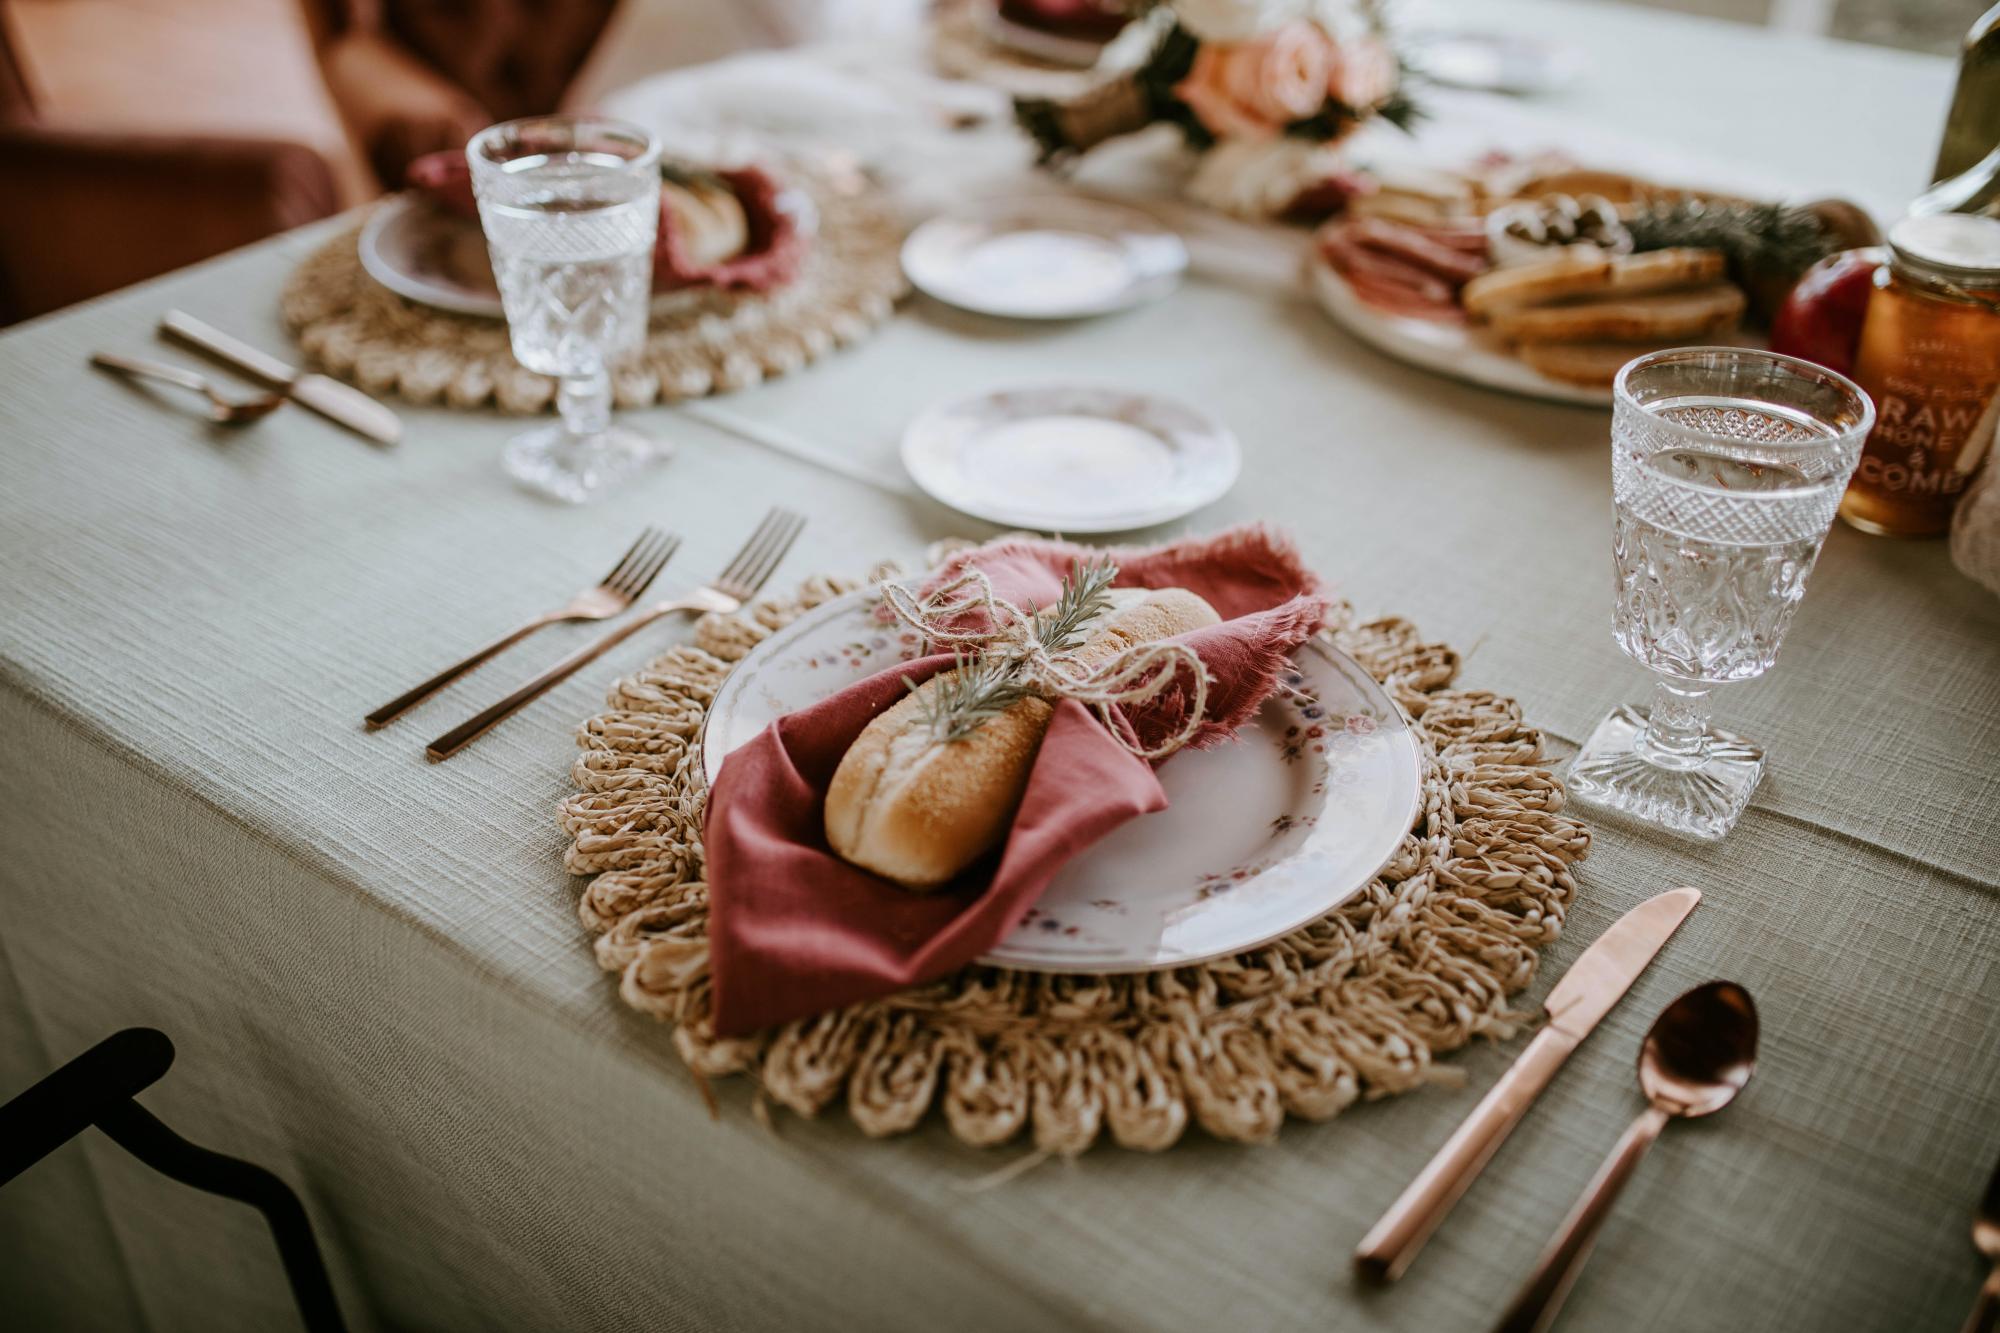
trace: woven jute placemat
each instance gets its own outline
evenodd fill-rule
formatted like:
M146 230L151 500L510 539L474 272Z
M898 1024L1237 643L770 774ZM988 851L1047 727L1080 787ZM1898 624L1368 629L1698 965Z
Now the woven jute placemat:
M865 336L888 317L907 288L900 265L901 224L886 202L867 189L797 170L787 180L813 198L818 228L797 278L771 293L683 292L656 306L644 346L612 374L617 406L635 408L736 390L787 373ZM281 316L315 364L371 393L466 408L494 405L509 412L534 413L553 405L554 382L514 361L504 321L442 311L401 297L376 283L363 269L357 251L358 227L335 237L306 259L288 280L281 298Z
M1336 608L1327 635L1366 668L1412 718L1425 755L1422 811L1396 855L1365 890L1337 910L1266 947L1204 964L1155 973L1100 976L1047 975L976 966L922 988L740 1039L717 1039L711 1030L699 740L705 709L734 663L798 614L861 584L821 576L788 597L699 621L693 638L612 687L607 711L582 724L573 776L579 791L561 809L571 873L594 877L581 894L580 915L626 1004L675 1025L677 1050L700 1078L748 1074L774 1102L809 1117L843 1101L854 1123L871 1136L909 1131L937 1106L953 1134L974 1146L1006 1143L1027 1129L1038 1149L1074 1155L1106 1134L1122 1146L1158 1151L1178 1142L1191 1122L1223 1140L1263 1141L1289 1116L1324 1121L1361 1098L1402 1093L1438 1076L1433 1060L1479 1036L1510 1036L1519 1019L1507 1002L1532 979L1539 948L1557 937L1576 888L1571 868L1589 850L1588 830L1560 813L1564 790L1545 764L1540 737L1508 698L1451 688L1459 657L1399 618L1357 622L1347 606Z

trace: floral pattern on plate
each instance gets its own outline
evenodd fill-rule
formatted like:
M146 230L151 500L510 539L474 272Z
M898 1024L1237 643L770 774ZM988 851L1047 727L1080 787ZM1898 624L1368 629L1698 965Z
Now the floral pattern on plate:
M1159 770L1172 807L1126 824L1062 870L1019 926L982 961L1027 970L1062 972L1138 971L1183 965L1256 947L1328 912L1364 887L1403 842L1419 811L1421 763L1416 738L1397 706L1359 664L1329 645L1315 641L1295 654L1295 666L1234 744L1177 756ZM725 680L710 709L703 738L705 767L711 781L726 756L776 719L895 662L920 656L920 643L875 619L876 594L866 589L817 608L767 639Z

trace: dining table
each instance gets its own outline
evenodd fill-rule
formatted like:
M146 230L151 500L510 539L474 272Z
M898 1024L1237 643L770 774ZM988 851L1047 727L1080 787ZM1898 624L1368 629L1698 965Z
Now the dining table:
M1687 842L1576 808L1595 838L1566 924L1519 1003L1525 1016L1591 940L1647 896L1693 884L1703 904L1566 1066L1401 1282L1375 1289L1354 1277L1351 1251L1527 1040L1480 1042L1441 1061L1433 1084L1244 1146L1193 1133L1161 1154L1102 1145L1069 1161L965 1146L934 1119L897 1138L867 1138L843 1115L763 1114L751 1080L692 1077L665 1026L622 1005L580 922L556 808L569 792L576 731L613 682L689 634L677 621L643 632L444 763L427 763L422 742L587 641L589 626L548 630L382 732L361 725L370 708L603 570L648 523L682 537L662 590L713 575L770 505L809 518L772 588L1000 531L923 497L897 462L901 428L930 404L997 385L1078 379L1173 395L1216 415L1242 442L1242 475L1227 497L1143 540L1257 519L1280 525L1361 616L1400 615L1462 655L1461 684L1513 697L1559 757L1650 681L1613 643L1609 411L1506 396L1391 361L1330 323L1292 267L1229 263L1227 236L1208 237L1181 287L1155 304L1090 321L1002 322L912 296L872 338L761 386L620 419L678 447L672 460L589 507L558 505L512 486L498 459L517 417L396 402L405 438L384 449L294 406L240 429L210 424L190 401L92 369L93 352L167 354L154 329L176 307L291 360L280 287L350 217L314 225L0 333L0 1098L125 1026L164 1030L179 1058L141 1101L188 1139L271 1168L302 1197L355 1328L1441 1330L1489 1327L1642 1099L1633 1066L1650 1019L1684 989L1728 977L1754 993L1763 1027L1757 1076L1727 1113L1671 1130L1625 1193L1561 1318L1566 1329L1953 1330L1985 1277L1968 1229L2000 1145L2000 600L1954 569L1944 542L1884 540L1835 524L1774 671L1719 692L1717 722L1765 744L1771 764L1739 825L1719 844ZM1925 188L1954 73L1949 60L1640 7L1550 0L1433 7L1484 29L1557 38L1581 54L1575 82L1537 96L1532 112L1809 193L1855 197L1884 217ZM270 1329L297 1326L288 1286L256 1213L156 1176L101 1137L86 1134L0 1190L0 1322L12 1328ZM1026 172L1020 189L1083 188Z

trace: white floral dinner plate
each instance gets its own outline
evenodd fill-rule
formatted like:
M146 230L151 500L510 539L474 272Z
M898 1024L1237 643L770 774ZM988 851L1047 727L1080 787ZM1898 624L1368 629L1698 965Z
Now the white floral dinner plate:
M1366 886L1398 848L1420 812L1421 761L1417 740L1399 708L1357 662L1317 640L1296 652L1285 692L1271 698L1233 744L1176 756L1159 771L1171 808L1131 821L1065 867L1023 922L982 962L1044 972L1133 972L1181 966L1258 947L1326 914ZM921 651L916 635L886 616L874 591L865 589L816 608L764 641L727 677L709 708L703 736L705 773L712 782L729 754L781 717Z
M940 301L976 313L1016 319L1072 319L1118 311L1158 299L1172 290L1189 264L1187 250L1177 235L1136 210L1079 198L1050 196L983 206L969 213L930 219L910 233L901 252L904 271L915 286Z
M1240 469L1240 449L1233 434L1207 414L1173 400L1104 386L1043 384L992 391L932 407L913 421L904 434L901 458L915 482L934 498L965 513L1002 525L1071 534L1129 531L1179 518L1214 501L1233 487Z

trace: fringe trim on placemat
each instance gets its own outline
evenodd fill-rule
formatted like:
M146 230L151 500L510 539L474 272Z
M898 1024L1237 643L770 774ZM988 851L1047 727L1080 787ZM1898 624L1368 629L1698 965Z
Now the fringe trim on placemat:
M1354 624L1350 608L1335 607L1329 636L1379 680L1415 722L1427 759L1421 813L1398 853L1361 895L1270 946L1169 972L1104 976L1048 975L975 966L935 984L737 1040L712 1035L701 836L703 787L698 741L705 709L734 662L798 614L861 584L816 577L791 597L698 623L694 644L674 648L611 689L608 711L582 724L573 775L580 792L562 805L572 874L592 876L579 905L603 967L620 975L620 996L634 1008L675 1024L677 1048L698 1078L750 1073L768 1098L809 1117L841 1099L862 1131L879 1137L913 1129L935 1104L958 1139L997 1146L1030 1129L1037 1150L1075 1155L1106 1133L1120 1146L1157 1151L1178 1142L1191 1121L1223 1140L1267 1141L1288 1115L1324 1121L1361 1098L1395 1095L1440 1077L1431 1061L1479 1036L1510 1036L1520 1018L1506 1002L1532 979L1539 949L1557 937L1576 888L1571 867L1588 852L1588 830L1559 813L1565 795L1515 702L1487 692L1451 690L1459 657L1398 618Z
M612 372L613 392L618 408L637 408L735 391L795 370L865 337L888 318L908 287L900 266L901 225L880 195L793 168L787 180L813 198L819 226L795 279L765 294L692 289L657 299L645 345ZM494 405L507 412L535 413L554 405L554 380L521 367L511 354L505 321L442 311L406 299L378 285L362 268L357 251L358 226L335 237L307 258L288 280L281 298L281 316L314 364L372 393L466 409Z

